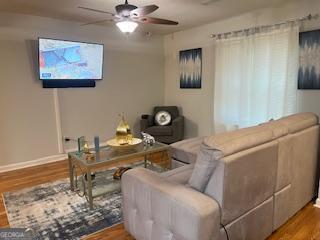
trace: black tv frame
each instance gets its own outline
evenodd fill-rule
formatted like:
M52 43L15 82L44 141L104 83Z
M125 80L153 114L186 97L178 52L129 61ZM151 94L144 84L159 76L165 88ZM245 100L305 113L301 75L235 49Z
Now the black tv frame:
M37 44L38 50L38 60L37 58L38 64L37 63L38 69L38 74L39 80L43 81L43 87L46 88L60 88L79 87L95 87L95 81L99 81L103 79L104 75L104 68L103 70L104 62L104 44L100 43L90 42L76 41L60 39L42 37L38 37L38 46ZM79 43L98 45L102 46L102 71L101 78L95 79L47 79L41 78L40 73L40 47L39 45L40 39L54 40L61 41Z

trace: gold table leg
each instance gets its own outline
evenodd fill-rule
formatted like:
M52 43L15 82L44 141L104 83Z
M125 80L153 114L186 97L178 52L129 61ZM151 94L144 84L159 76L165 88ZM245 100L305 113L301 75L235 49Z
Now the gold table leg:
M87 191L89 206L92 211L93 208L93 203L92 188L93 187L92 184L91 170L89 168L86 173L87 179Z
M71 191L74 191L74 168L72 158L69 154L68 158L69 166L69 173L70 183L70 187Z

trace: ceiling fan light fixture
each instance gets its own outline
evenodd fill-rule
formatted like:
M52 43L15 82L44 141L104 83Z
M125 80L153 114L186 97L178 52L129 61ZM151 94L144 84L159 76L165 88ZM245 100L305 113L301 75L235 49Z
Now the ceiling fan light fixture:
M121 32L126 33L130 33L134 32L138 25L138 23L128 20L124 20L124 21L117 22L116 25L120 30Z

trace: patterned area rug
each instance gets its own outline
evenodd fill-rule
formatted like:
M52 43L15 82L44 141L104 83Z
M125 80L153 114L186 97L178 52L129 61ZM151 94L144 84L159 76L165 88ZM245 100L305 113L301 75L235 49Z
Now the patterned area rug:
M113 189L110 193L94 199L94 209L90 211L86 198L78 196L75 192L70 191L69 179L65 179L28 188L13 192L8 192L3 194L5 204L10 225L13 228L31 228L40 235L40 239L78 239L82 237L119 223L122 221L122 215L121 208L122 202L120 188L120 181L111 179L115 169L109 169L109 170L96 174L96 178L93 184L99 184L100 180L109 183L105 186ZM152 170L160 171L160 169L154 169ZM132 167L140 166L136 164Z

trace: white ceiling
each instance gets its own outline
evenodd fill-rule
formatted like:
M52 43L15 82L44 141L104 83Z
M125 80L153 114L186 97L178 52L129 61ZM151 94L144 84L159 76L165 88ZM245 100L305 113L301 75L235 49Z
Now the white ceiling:
M150 15L150 16L163 18L180 22L178 26L170 26L148 25L139 26L141 31L150 31L157 34L166 34L189 28L229 17L238 15L242 13L252 11L261 8L275 6L292 0L132 0L128 2L139 7L144 5L155 4L159 6L158 10ZM117 0L0 0L0 12L7 12L34 15L65 20L78 21L79 24L109 18L109 16L105 14L88 11L77 8L79 6L83 6L108 11L114 12L114 6L124 2ZM113 24L112 22L103 23L107 25ZM202 2L210 2L205 4Z

